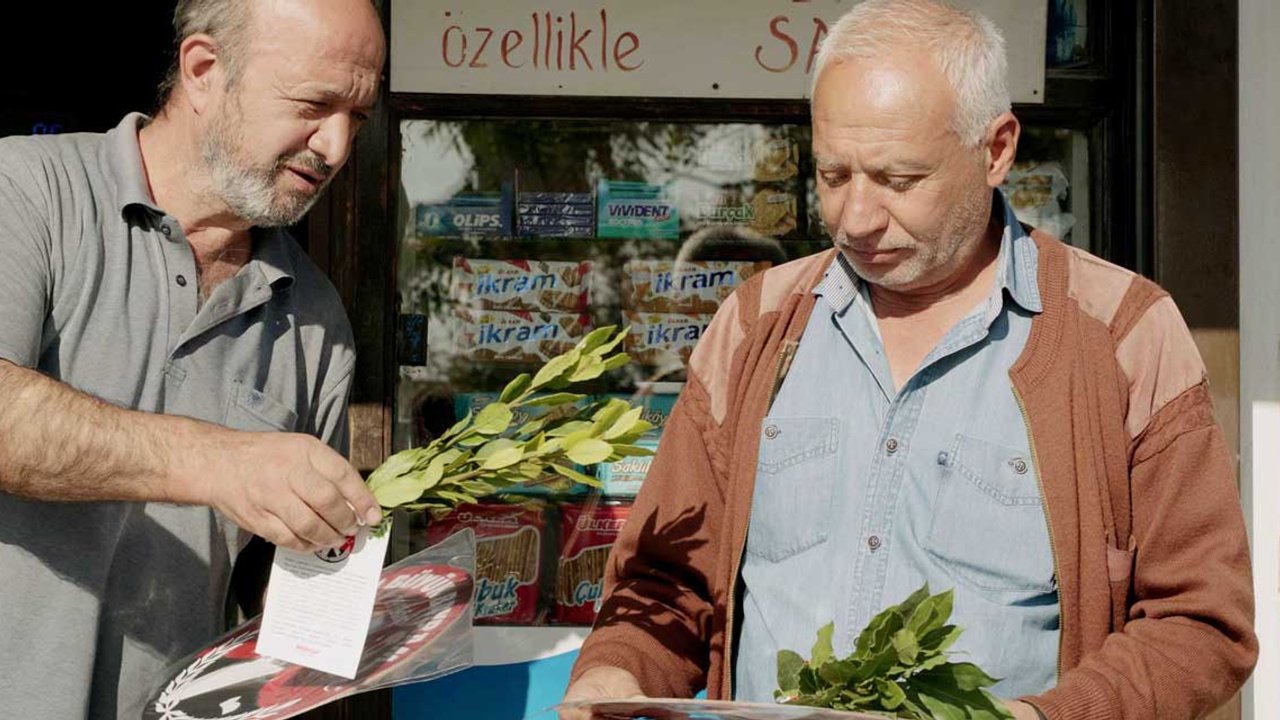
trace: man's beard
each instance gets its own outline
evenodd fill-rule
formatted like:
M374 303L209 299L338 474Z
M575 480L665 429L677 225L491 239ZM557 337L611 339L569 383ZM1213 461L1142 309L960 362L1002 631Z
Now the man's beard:
M323 192L332 176L332 168L317 156L307 151L280 156L270 165L257 165L245 158L243 124L238 111L225 106L211 122L202 144L202 156L213 185L213 191L236 216L257 227L277 227L295 224L309 211ZM278 188L278 181L289 165L303 169L320 179L320 185L313 191Z
M974 237L983 233L990 220L992 209L990 192L983 188L964 198L949 212L946 224L921 237L915 237L912 244L888 243L889 247L914 247L913 251L891 268L877 267L864 267L846 252L846 257L857 274L862 280L889 290L908 291L939 281L938 274L944 267L956 272L957 256ZM849 245L849 241L843 230L838 230L832 239L838 248Z

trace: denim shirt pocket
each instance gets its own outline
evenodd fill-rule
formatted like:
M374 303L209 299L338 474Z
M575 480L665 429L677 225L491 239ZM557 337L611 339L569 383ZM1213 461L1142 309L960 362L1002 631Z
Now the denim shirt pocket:
M296 432L298 419L295 411L260 391L234 380L228 392L227 410L224 425L230 429L253 432Z
M941 562L954 576L979 589L996 592L1047 593L1055 589L1053 560L1048 528L1035 467L1028 453L959 434L943 470L930 528L924 544L927 551Z
M746 553L774 562L779 562L826 541L833 484L836 480L839 442L839 419L830 417L769 417L763 422Z

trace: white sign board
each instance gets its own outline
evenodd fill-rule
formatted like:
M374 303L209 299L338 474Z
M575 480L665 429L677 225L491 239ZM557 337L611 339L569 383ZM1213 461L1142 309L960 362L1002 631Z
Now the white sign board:
M487 0L392 0L391 91L406 93L437 93L765 99L807 97L814 56L830 25L858 0L545 0L535 3ZM1011 94L1015 102L1042 103L1047 13L1047 0L962 0L961 4L979 10L1003 30L1008 50Z

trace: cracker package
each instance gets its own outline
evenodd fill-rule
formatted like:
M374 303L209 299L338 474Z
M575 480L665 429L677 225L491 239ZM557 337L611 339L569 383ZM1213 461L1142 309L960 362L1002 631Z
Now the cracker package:
M624 311L625 324L632 328L624 343L627 354L638 363L646 365L663 365L678 362L687 366L689 359L698 340L705 331L714 315L708 314L665 314Z
M433 545L464 528L472 528L476 537L476 572L475 623L480 624L501 624L524 625L533 624L538 618L538 603L541 574L542 540L545 528L545 504L533 501L526 501L518 504L467 504L448 512L433 513L426 531L427 546Z
M553 618L560 623L579 625L592 625L601 604L605 570L609 554L629 515L630 504L565 504L560 507L560 550Z
M600 463L597 467L596 474L602 485L602 494L607 497L622 498L634 498L638 493L655 456L635 456L624 458L615 462ZM657 439L640 439L635 445L651 450L656 453L658 444Z
M750 227L765 236L776 237L788 235L797 229L797 202L795 194L760 187L752 200L753 212Z
M784 137L775 137L762 140L756 146L753 179L758 182L780 182L796 177L799 171L799 146L794 140Z
M585 315L560 313L492 310L455 309L455 352L481 362L504 362L528 364L541 364L572 349L580 338L592 329L590 318Z
M713 314L738 285L771 265L767 262L731 261L686 261L678 264L668 260L634 260L625 263L623 281L624 305L627 309L666 313Z
M587 310L591 262L563 262L557 261L472 259L455 257L450 287L450 297L460 304L485 309L567 312L580 313Z

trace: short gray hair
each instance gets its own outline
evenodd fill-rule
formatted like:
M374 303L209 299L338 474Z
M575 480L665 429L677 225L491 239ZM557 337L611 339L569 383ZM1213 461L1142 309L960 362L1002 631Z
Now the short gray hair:
M217 46L219 59L224 65L229 86L234 86L242 75L252 37L252 24L253 18L252 3L248 0L178 0L174 13L173 22L175 34L172 60L158 91L157 111L163 110L170 100L173 91L179 83L180 70L180 48L186 39L197 34L206 34L213 38Z
M961 10L945 0L866 0L847 12L832 26L819 51L813 73L811 97L822 72L828 65L851 59L862 59L905 48L922 48L930 51L954 92L956 105L951 128L966 146L974 147L980 144L991 121L1011 108L1007 77L1008 65L1004 38L1000 31L989 19L974 11Z

